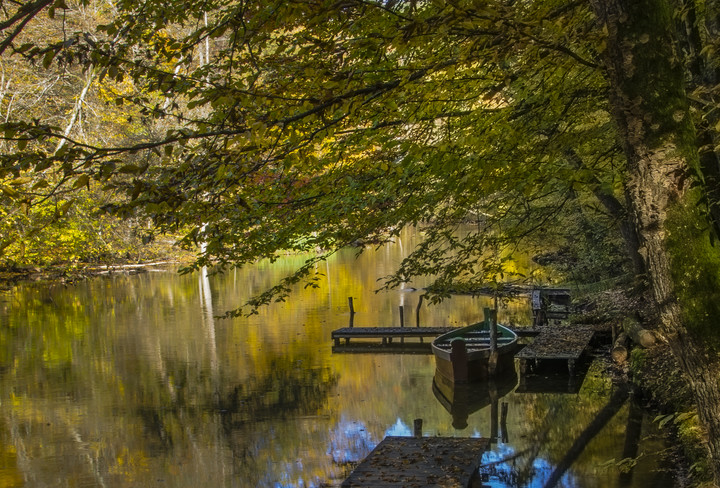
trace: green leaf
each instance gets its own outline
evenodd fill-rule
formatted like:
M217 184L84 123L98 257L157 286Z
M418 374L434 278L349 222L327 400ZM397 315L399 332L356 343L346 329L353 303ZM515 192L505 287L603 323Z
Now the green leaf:
M47 70L50 66L53 60L57 53L53 50L46 52L42 62L42 66Z
M56 213L57 216L61 217L66 215L72 206L74 202L73 200L69 200L69 201L62 202L57 208Z
M84 174L78 177L75 181L73 185L73 189L77 189L82 187L89 186L89 181L90 179L88 175Z
M133 164L128 164L121 166L118 170L118 172L126 174L136 174L141 172L141 168L137 165Z

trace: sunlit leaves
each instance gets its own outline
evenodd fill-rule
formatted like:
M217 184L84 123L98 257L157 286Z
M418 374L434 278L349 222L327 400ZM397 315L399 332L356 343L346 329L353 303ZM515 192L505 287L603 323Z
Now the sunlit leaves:
M580 192L589 180L568 170L563 150L572 145L583 156L615 144L603 118L603 80L593 66L592 23L587 9L579 5L567 9L562 1L508 6L502 3L399 3L389 6L371 2L277 2L217 2L119 3L117 15L103 23L94 37L70 49L87 50L87 61L103 70L99 93L117 130L83 139L71 138L47 168L61 167L72 187L81 188L94 179L126 197L105 207L123 215L144 211L160 232L192 229L183 243L191 248L201 242L206 250L197 263L241 264L289 250L334 249L361 240L381 240L401 226L428 221L439 230L429 235L441 249L446 230L482 214L482 238L460 243L465 257L419 264L413 269L476 274L472 262L484 255L488 239L522 240L533 232L532 214L549 219L567 199L567 192ZM57 137L58 129L47 129L46 137ZM38 157L34 164L39 168L47 158ZM22 141L22 130L11 137Z

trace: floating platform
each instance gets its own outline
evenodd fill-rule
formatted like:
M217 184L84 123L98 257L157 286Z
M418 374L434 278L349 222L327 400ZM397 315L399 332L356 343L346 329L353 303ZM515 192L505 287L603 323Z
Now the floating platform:
M520 360L520 374L526 373L541 360L567 360L569 374L573 375L576 363L583 354L593 338L595 330L589 326L571 325L573 326L545 326L532 342L514 356Z
M489 439L481 438L415 437L386 437L366 458L362 463L355 468L347 479L342 483L341 487L371 487L375 488L394 487L431 487L468 486L473 474L480 464L482 454L487 450L490 443Z

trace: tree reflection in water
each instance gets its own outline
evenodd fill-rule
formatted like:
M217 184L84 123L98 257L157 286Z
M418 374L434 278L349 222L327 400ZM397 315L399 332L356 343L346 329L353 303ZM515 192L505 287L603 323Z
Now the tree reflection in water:
M338 482L388 433L410 433L414 418L422 418L424 435L457 436L490 436L499 432L489 417L499 410L495 401L450 414L432 393L434 363L431 356L355 355L332 354L330 331L348 324L347 297L355 297L355 326L396 324L399 302L414 311L421 292L407 291L374 294L378 277L388 274L404 256L398 245L390 244L356 258L355 249L332 257L325 269L327 283L319 291L299 290L292 303L276 304L247 319L217 320L214 315L237 305L241 298L268 285L307 258L293 256L220 275L180 276L172 272L155 272L134 276L117 275L90 280L71 286L28 285L14 288L0 302L0 486L55 486L62 483L113 488L161 486L305 487ZM590 375L573 394L511 391L498 400L508 404L507 426L498 430L511 436L493 447L498 456L527 452L532 461L522 466L520 457L510 465L522 479L540 479L537 473L560 464L571 445L612 394L601 375ZM623 407L584 449L568 472L576 486L620 486L617 474L600 467L623 455L628 406ZM428 325L464 325L477 320L489 298L462 296L434 306L422 305L422 323ZM631 482L637 487L654 478L655 461L646 456L636 466ZM521 323L530 315L529 305L522 301L501 312L501 318ZM640 454L653 448L646 441L651 423L642 423ZM401 235L406 249L413 248L418 235L408 232Z

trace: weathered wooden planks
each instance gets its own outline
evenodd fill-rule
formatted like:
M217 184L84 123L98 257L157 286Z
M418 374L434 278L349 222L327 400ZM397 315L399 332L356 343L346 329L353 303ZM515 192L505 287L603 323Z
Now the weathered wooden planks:
M457 329L457 327L347 327L334 330L331 333L331 338L336 346L341 346L341 339L345 339L345 344L348 345L351 339L381 339L383 344L391 344L395 338L433 338L450 331ZM533 337L540 333L536 328L511 328L518 336Z
M481 454L489 447L489 440L484 438L410 437L386 437L340 486L345 487L372 487L376 488L393 487L434 487L467 486L474 471L479 466Z
M436 337L441 334L457 329L454 327L347 327L332 331L331 337L336 345L340 345L341 339L345 339L347 345L351 339L382 339L383 344L392 342L393 338L413 338Z
M531 344L524 347L515 357L519 359L521 373L526 373L530 361L547 360L567 360L569 372L573 374L575 362L580 358L592 339L595 332L592 327L572 325L574 326L555 327L549 326L544 328Z

